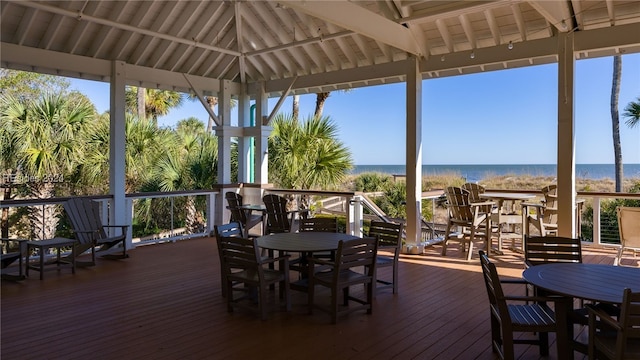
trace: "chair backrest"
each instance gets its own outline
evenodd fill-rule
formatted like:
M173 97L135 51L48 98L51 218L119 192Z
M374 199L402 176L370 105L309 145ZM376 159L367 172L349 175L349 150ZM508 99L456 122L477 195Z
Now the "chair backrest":
M375 268L378 245L377 237L365 237L351 240L341 240L339 243L335 259L335 268L333 272L335 284L339 282L340 275L345 271L358 267L364 267L366 274L364 275L373 277Z
M65 210L73 228L76 231L75 236L78 243L85 245L92 244L95 239L101 239L107 237L102 224L100 214L100 204L86 197L72 197L64 203Z
M368 235L370 237L377 237L378 241L379 247L383 247L400 249L402 245L402 241L403 229L404 225L390 222L386 222L382 221L372 220L369 228Z
M618 336L624 335L627 338L622 340L635 339L636 343L640 340L640 292L633 292L630 288L625 288L623 294L623 301L621 305L621 311L618 320L621 325ZM617 342L623 346L617 350L618 355L624 351L622 347L626 345L626 341L619 341Z
M245 224L247 219L246 220L246 215L244 211L242 211L239 207L243 205L243 199L241 195L233 191L225 192L225 197L227 201L228 205L228 209L230 210L231 214L231 222L237 222L241 224Z
M640 207L617 207L617 215L621 245L625 248L633 248L640 249Z
M261 264L260 250L254 241L250 239L239 237L230 237L222 236L217 238L218 245L220 252L222 269L225 275L231 275L236 272L241 271L253 272L257 275L259 279L263 279L263 267Z
M543 220L541 221L545 224L557 224L557 216L558 212L557 203L557 185L553 184L545 187L541 190L544 196Z
M533 266L541 264L556 262L567 262L582 263L581 239L563 237L549 236L525 236L524 249L525 263L528 266Z
M463 189L458 187L447 187L445 191L447 201L447 205L451 218L462 221L473 222L474 215L471 209L469 197L469 191Z
M490 307L505 321L511 318L508 315L508 309L504 294L495 265L489 259L487 255L483 250L479 251L482 270L490 305Z
M299 232L329 232L338 233L338 224L337 217L316 217L314 218L301 218L299 221Z
M469 201L474 202L480 202L484 200L479 195L485 192L485 188L481 185L474 183L466 183L461 186L462 189L469 191Z
M262 198L266 208L267 218L267 224L266 229L267 233L281 233L290 232L291 228L291 221L287 209L288 200L281 196L273 194L267 194Z
M242 228L238 222L229 222L231 223L220 225L214 225L214 233L216 238L223 237L242 237Z

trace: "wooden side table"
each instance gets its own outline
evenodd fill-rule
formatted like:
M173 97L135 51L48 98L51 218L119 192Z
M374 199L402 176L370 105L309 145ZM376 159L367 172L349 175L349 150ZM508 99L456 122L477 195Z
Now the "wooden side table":
M45 265L53 264L58 265L54 268L46 269L49 270L59 270L62 268L69 267L72 269L72 273L75 274L75 240L66 238L53 238L39 241L27 241L26 275L28 278L30 269L36 270L40 272L40 280L43 280L43 274L45 270ZM55 260L45 263L45 255L48 249L57 249L57 255ZM32 249L37 249L40 256L38 263L33 265L29 262L29 258ZM62 259L60 254L63 247L71 247L72 251L69 259Z

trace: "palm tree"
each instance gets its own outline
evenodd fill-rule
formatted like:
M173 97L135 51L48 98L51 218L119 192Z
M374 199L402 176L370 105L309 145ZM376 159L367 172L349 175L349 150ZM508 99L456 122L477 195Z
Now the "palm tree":
M154 186L163 191L206 189L213 188L216 181L218 149L216 137L205 131L204 126L199 120L191 118L179 122L175 134L177 140L174 147L166 150L158 160L154 168ZM186 200L185 209L186 207L185 226L190 233L202 231L203 227L202 217L198 215L195 196L188 196Z
M273 128L268 147L269 155L269 164L271 181L281 187L296 189L315 189L337 185L344 179L347 173L353 167L350 151L337 138L337 127L329 117L311 117L302 122L295 122L290 115L279 114L274 119Z
M144 185L152 178L151 169L161 155L166 149L170 148L175 140L170 130L157 128L150 120L138 118L132 114L128 113L125 118L125 137L126 141L125 152L125 192L132 192L140 191ZM92 184L108 184L109 164L109 114L102 114L96 123L96 129L89 137L87 143L89 147L81 168L82 175L85 183ZM107 189L97 189L98 194Z
M621 55L614 56L613 69L613 76L611 97L611 101L610 105L611 109L611 115L613 134L614 160L615 160L615 192L622 192L623 169L622 158L622 152L620 136L620 130L618 108L618 103L620 87L622 60Z
M315 117L321 117L323 113L323 111L324 105L326 101L330 94L330 92L321 92L316 94L316 104L315 111L314 113Z
M631 128L633 128L640 123L640 97L638 97L636 102L631 101L625 108L624 111L623 116L626 120L626 124Z
M86 97L75 94L67 96L60 94L47 94L34 101L25 102L10 96L1 98L3 137L9 139L10 149L6 152L13 154L15 160L7 161L3 160L3 165L12 166L8 171L21 177L28 196L32 198L44 199L54 197L58 184L73 176L77 165L83 159L85 138L90 133L96 109ZM29 207L29 217L32 227L32 237L39 239L52 238L55 234L59 209L54 205L45 205L41 207Z
M152 119L154 126L157 126L157 118L160 116L166 115L171 109L179 107L182 103L183 97L181 93L174 91L155 89L145 89L144 98L144 115ZM137 87L128 87L126 93L126 107L129 112L135 114L141 113L138 104L142 97L140 95Z

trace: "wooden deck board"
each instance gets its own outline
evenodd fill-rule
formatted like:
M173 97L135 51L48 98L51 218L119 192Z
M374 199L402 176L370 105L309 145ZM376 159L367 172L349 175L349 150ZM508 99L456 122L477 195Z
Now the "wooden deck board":
M225 302L221 295L218 257L214 239L204 238L180 242L140 247L131 251L130 259L116 261L99 259L96 267L78 269L75 275L66 270L51 272L41 282L36 276L21 282L1 282L1 331L0 356L4 359L218 359L271 358L284 359L302 357L309 359L491 359L488 301L477 256L469 263L458 256L453 247L444 258L440 253L441 246L436 245L425 255L401 255L399 294L393 295L390 288L378 292L372 315L356 312L340 318L337 325L330 324L329 315L316 309L312 315L307 315L306 294L292 291L293 309L288 313L277 307L272 294L270 300L271 310L268 321L260 321L258 316L247 311L227 312ZM502 276L519 277L522 271L522 255L506 251L504 255L492 257ZM592 263L613 263L614 251L584 247L584 261ZM518 345L515 350L520 359L540 359L537 347ZM551 335L550 359L556 359L554 335ZM328 294L320 291L318 301L328 302Z

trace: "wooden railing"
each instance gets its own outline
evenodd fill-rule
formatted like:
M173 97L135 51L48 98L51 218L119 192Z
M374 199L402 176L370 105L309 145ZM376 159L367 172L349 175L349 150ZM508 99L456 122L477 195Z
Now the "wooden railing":
M333 207L340 207L334 212L343 214L347 220L346 229L348 233L361 236L364 220L375 218L386 219L379 209L360 192L298 190L278 189L251 184L221 185L221 190L203 191L187 191L127 194L127 221L131 224L137 223L135 216L135 203L144 199L166 198L170 202L165 212L171 226L158 233L152 233L128 239L131 245L163 242L209 235L217 219L228 219L228 214L220 204L216 205L216 198L221 199L223 191L241 191L245 196L245 202L254 203L261 203L261 198L264 193L275 193L292 197L299 207L305 201L312 199L311 210L324 208L322 204L334 202ZM605 202L620 199L640 200L640 193L609 193L581 191L577 193L577 198L586 200L583 209L593 208L593 221L585 221L583 213L583 222L582 234L585 241L600 245L614 245L619 243L617 220L604 216L601 210ZM204 224L202 231L195 233L185 233L181 226L177 226L175 220L177 211L185 211L175 207L175 199L188 196L203 196L206 200ZM10 200L0 202L0 208L14 208L30 206L60 205L69 198L67 197L47 199ZM437 243L438 235L430 227L423 224L422 243L426 245ZM91 196L91 198L103 204L103 223L109 223L108 214L111 199L109 195ZM541 191L531 190L492 190L492 192L524 192L541 195ZM429 198L422 201L428 201L433 199Z

